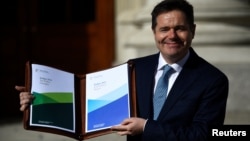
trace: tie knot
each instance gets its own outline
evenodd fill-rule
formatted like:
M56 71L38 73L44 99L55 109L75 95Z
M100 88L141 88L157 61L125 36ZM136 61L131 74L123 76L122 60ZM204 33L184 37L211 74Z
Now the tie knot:
M165 65L163 68L163 76L168 75L171 71L172 67L168 65Z

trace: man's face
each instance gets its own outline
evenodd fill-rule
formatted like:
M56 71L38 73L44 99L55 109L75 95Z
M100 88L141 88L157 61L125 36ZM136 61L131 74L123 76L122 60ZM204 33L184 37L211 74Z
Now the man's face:
M166 12L159 15L156 19L157 24L154 30L154 35L157 47L159 49L163 56L166 61L171 64L176 62L183 58L186 54L192 42L193 36L194 38L195 29L195 25L189 25L186 19L186 17L184 13L178 10L174 10L172 11Z

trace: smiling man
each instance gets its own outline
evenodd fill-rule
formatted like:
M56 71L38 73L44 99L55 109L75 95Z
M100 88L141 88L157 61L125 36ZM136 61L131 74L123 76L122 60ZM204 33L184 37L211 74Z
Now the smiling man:
M137 112L138 117L129 118L124 120L120 125L111 128L120 135L127 135L127 140L132 141L204 141L208 140L208 136L210 136L212 127L221 126L224 122L228 92L228 80L225 74L209 63L197 55L191 46L195 33L196 26L194 22L193 6L185 0L164 0L155 6L152 12L152 29L154 36L156 45L159 51L159 53L144 57L129 60L134 62L135 66L136 78ZM165 72L166 65L171 71ZM159 88L161 84L160 91Z

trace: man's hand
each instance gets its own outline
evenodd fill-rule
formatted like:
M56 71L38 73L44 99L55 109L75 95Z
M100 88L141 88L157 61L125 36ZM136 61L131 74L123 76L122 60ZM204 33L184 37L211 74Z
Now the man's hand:
M117 135L118 134L123 136L124 135L133 135L131 136L135 135L140 134L143 132L146 121L145 119L139 118L127 118L129 119L125 119L120 125L114 126L111 128L113 131L117 131Z
M25 87L21 86L15 86L15 89L20 92L19 96L20 102L21 108L20 106L20 111L24 111L30 104L34 98L30 92L25 92Z

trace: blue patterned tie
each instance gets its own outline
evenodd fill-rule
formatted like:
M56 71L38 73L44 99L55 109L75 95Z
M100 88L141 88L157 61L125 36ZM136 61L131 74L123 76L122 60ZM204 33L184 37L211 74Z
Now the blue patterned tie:
M165 65L162 69L164 69L163 72L162 76L159 78L156 88L155 93L153 98L154 114L154 120L156 120L157 119L159 114L166 99L166 95L168 90L168 76L171 71L170 72L171 68L169 65Z

